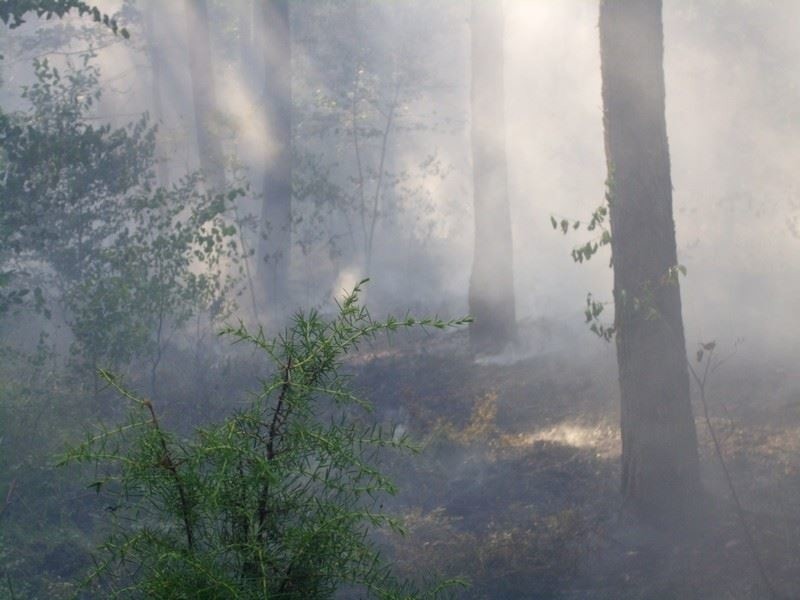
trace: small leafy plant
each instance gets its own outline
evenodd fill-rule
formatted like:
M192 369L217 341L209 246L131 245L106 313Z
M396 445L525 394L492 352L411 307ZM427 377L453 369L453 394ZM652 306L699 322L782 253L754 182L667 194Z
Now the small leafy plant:
M340 303L337 317L327 321L317 312L297 313L291 326L274 340L267 340L262 331L252 334L242 325L224 331L238 342L250 344L267 356L274 370L249 405L218 424L198 430L191 440L179 440L162 426L153 403L128 391L111 373L103 372L103 378L133 405L127 424L92 435L66 455L63 462L84 461L94 464L97 476L91 485L106 496L114 529L102 547L102 558L86 581L111 596L173 598L265 598L298 599L330 598L341 588L354 589L357 597L397 598L424 597L395 582L370 537L372 528L400 528L396 521L380 511L381 496L394 493L394 484L375 466L384 448L411 449L408 439L369 422L370 404L352 394L341 365L345 355L377 335L415 326L443 329L469 321L403 318L374 321L358 301L361 283ZM428 591L429 598L438 595L447 585Z
M618 326L616 322L611 324L604 321L602 315L606 307L614 304L641 316L646 320L654 320L661 317L656 305L655 292L658 287L674 286L679 285L680 275L687 276L687 268L683 265L677 264L669 267L656 281L647 281L636 294L631 294L627 289L616 290L614 302L597 301L591 292L587 293L584 311L585 322L589 327L590 331L604 341L609 342L616 336ZM598 236L572 248L571 257L575 263L582 264L589 261L605 246L612 247L612 236L610 226L611 207L614 201L614 182L612 173L606 183L606 190L603 203L593 211L588 223L562 217L558 218L551 215L550 220L553 229L561 232L565 235L578 230L585 226L587 232L601 231ZM609 262L609 267L613 268L613 250Z
M609 177L606 183L606 190L603 203L593 211L588 223L562 217L558 219L551 215L550 220L553 229L566 235L572 231L579 231L583 225L587 232L593 233L599 229L598 236L572 248L571 255L574 262L580 264L590 261L599 251L602 247L611 245L612 239L609 223L610 208L613 201L613 177ZM600 338L607 342L612 340L616 332L616 326L603 321L601 316L606 306L613 303L598 301L590 291L586 297L586 305L584 309L585 322L591 331ZM613 255L609 262L609 266L613 267Z

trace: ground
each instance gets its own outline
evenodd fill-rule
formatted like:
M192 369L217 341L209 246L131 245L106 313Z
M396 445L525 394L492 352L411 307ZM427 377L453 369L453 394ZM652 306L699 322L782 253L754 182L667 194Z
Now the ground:
M378 540L401 576L426 581L463 576L471 585L458 598L495 600L514 599L625 600L673 599L746 600L800 597L800 376L786 353L750 353L742 345L710 379L707 396L711 419L753 538L758 560L744 531L714 450L696 392L694 398L706 498L702 521L687 532L654 531L620 511L619 470L618 390L614 348L579 327L537 320L521 326L519 347L499 357L475 357L469 352L467 331L401 336L363 348L347 359L354 387L376 405L375 418L396 425L419 445L419 453L384 456L384 467L398 484L398 495L383 500L383 508L400 517L406 536L381 534ZM92 475L54 466L53 456L84 436L85 427L97 419L86 392L36 363L16 363L10 354L0 367L0 438L1 448L25 450L0 453L0 474L7 485L0 490L0 592L0 598L72 598L76 582L91 565L90 550L102 536L110 508L87 487ZM155 399L163 422L184 435L203 422L219 420L243 403L264 374L264 357L221 339L218 346L190 346L165 356L161 386L169 396ZM111 421L123 419L125 404L108 389L95 399L104 402ZM132 389L147 390L147 377L131 380ZM721 357L735 351L719 343Z
M519 339L534 340L501 357L476 358L469 353L464 332L405 340L365 350L352 361L357 386L377 404L380 418L399 423L421 444L421 454L390 464L401 490L389 506L403 518L407 533L386 543L399 570L406 576L465 576L472 584L463 597L495 599L512 598L648 599L653 598L753 599L773 597L770 586L783 598L800 597L800 521L796 509L800 493L800 382L790 371L765 360L755 361L739 349L709 380L708 401L712 420L759 555L757 559L747 540L713 448L698 398L695 402L707 507L700 522L687 533L656 531L620 512L618 398L613 345L598 344L589 334L542 321L527 323Z

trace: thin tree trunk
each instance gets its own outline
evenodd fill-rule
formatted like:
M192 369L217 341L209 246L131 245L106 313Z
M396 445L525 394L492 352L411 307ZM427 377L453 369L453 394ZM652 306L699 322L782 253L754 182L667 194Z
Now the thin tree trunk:
M148 0L145 9L145 24L148 53L151 65L151 93L154 119L160 130L163 126L164 116L161 87L163 54L157 39L155 20L156 7L155 0ZM169 185L169 166L163 151L159 151L157 158L156 172L158 185L164 187Z
M267 127L267 143L270 149L264 166L263 201L261 216L262 237L259 252L261 258L259 279L263 288L263 298L270 308L285 309L288 302L289 266L291 251L292 205L292 140L291 39L288 0L265 0L259 7L264 41L265 91L263 101Z
M371 209L369 215L370 220L368 232L365 239L365 276L370 277L372 273L372 267L375 231L380 215L381 200L384 192L385 169L388 147L399 99L400 85L396 82L392 99L385 118L385 123L381 140L381 150L379 156L377 176Z
M207 0L185 0L187 28L187 39L194 108L197 145L200 166L204 173L208 187L217 191L225 189L225 172L224 157L218 131L215 124L217 109L210 41Z
M255 12L254 0L238 0L238 26L239 75L246 94L251 97L259 85L255 82L260 79L257 74L258 70L255 66L258 61L255 40L254 22ZM235 220L238 230L238 235L243 254L243 262L254 321L258 321L258 302L256 296L256 287L251 266L251 257L250 246L258 248L258 238L251 240L245 233L238 209L234 207Z
M238 4L238 26L239 56L242 74L245 78L251 75L251 65L253 58L253 49L254 37L253 24L254 11L253 0L240 0Z
M678 280L668 276L677 263L668 142L666 134L662 12L662 0L601 0L599 25L602 71L605 141L608 170L613 259L616 338L621 396L622 464L622 493L627 507L651 522L667 525L684 523L698 502L700 492L697 441L691 404Z
M496 0L473 0L471 29L472 63L471 101L472 105L472 144L475 227L474 259L469 290L470 313L475 319L470 328L470 337L475 350L494 352L502 350L514 337L516 332L516 317L514 293L511 225L507 183L504 95L504 30L502 1Z

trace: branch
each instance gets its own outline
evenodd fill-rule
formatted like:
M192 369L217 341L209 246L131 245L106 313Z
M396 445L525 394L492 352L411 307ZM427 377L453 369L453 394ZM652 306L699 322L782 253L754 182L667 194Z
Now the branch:
M376 185L373 203L367 251L367 271L366 276L370 275L369 271L371 267L372 251L375 229L378 218L378 213L379 203L382 191L384 176L384 167L387 150L388 141L393 123L400 92L400 83L396 82L394 94L386 120L382 141L381 151L378 170L378 180Z
M716 456L723 472L728 489L735 506L738 518L748 546L755 562L760 577L771 597L777 599L782 597L775 588L767 573L762 557L748 524L745 511L741 503L729 469L725 461L719 441L711 421L706 396L706 388L709 372L715 370L721 365L718 361L713 368L711 368L714 350L713 346L708 352L702 376L700 376L687 358L687 366L698 387L706 426L712 440Z
M165 435L160 427L152 402L146 399L141 401L143 406L147 408L151 416L151 422L158 435L163 454L159 465L167 470L171 475L176 485L179 496L181 515L183 522L188 548L190 552L194 552L194 540L193 527L191 521L191 508L187 491L178 471L174 460L166 443Z
M267 452L267 461L273 461L276 455L275 440L279 433L279 429L286 420L287 415L282 415L283 408L285 404L291 385L291 370L293 366L291 356L284 367L281 387L273 417L270 424L266 446ZM262 539L265 538L265 525L268 514L268 509L267 505L269 497L269 480L263 486L259 497L259 501L257 509L258 521L258 534Z

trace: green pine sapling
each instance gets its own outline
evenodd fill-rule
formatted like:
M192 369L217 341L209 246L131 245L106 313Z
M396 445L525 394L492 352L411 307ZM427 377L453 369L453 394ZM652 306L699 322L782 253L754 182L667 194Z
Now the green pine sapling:
M360 284L341 302L337 316L327 321L318 312L298 313L283 334L271 340L240 325L223 331L237 342L249 344L266 355L274 369L250 404L218 424L199 429L191 439L179 439L162 426L153 403L130 392L111 373L103 372L104 379L132 404L128 422L114 429L103 429L67 453L62 462L87 461L96 467L95 489L107 497L114 528L102 547L102 557L86 582L113 596L173 598L271 598L294 599L329 598L344 586L366 597L402 599L439 596L447 584L420 595L395 581L370 538L370 530L381 527L399 529L397 521L380 511L380 497L395 492L395 485L375 465L383 448L412 449L407 438L369 422L370 404L354 395L342 367L344 356L379 334L412 327L450 328L470 320L392 318L376 322L359 302Z

